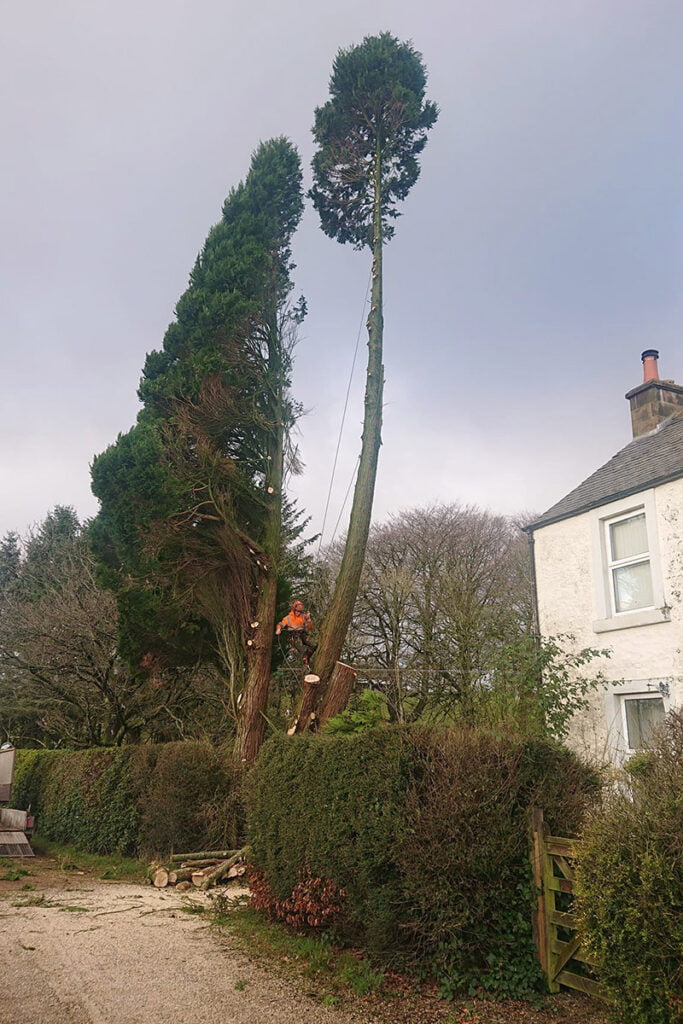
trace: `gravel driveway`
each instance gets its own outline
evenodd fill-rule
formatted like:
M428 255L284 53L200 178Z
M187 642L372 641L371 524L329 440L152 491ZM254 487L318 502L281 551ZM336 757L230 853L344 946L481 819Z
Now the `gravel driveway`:
M82 887L43 889L39 892L2 892L0 911L0 1024L272 1024L363 1024L363 1018L341 1009L323 1007L231 946L229 937L210 928L204 916L184 913L182 895L166 890L86 879ZM192 900L206 899L206 895L193 893Z

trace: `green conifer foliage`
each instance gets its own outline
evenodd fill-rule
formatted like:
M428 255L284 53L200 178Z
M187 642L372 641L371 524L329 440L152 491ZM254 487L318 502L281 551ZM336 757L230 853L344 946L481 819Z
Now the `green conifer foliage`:
M368 321L368 355L362 447L344 555L331 604L321 628L314 668L325 684L339 658L355 604L369 532L381 436L384 369L382 363L383 329L383 242L393 236L398 202L405 199L419 175L418 157L439 114L435 104L425 99L426 71L420 54L408 43L402 43L387 32L337 53L330 81L330 100L316 111L313 132L318 148L313 161L314 185L310 194L326 234L360 249L368 245L372 252L372 298Z
M278 138L259 145L246 178L226 199L221 220L210 231L165 336L162 350L148 354L138 394L144 404L135 426L93 462L93 489L103 506L92 531L107 582L117 591L122 625L122 648L133 664L160 658L170 661L213 657L224 670L236 716L245 677L247 696L258 680L261 701L265 700L275 611L275 589L282 539L283 479L291 453L287 435L299 411L288 394L294 329L305 313L303 300L291 305L291 240L303 210L300 160L289 140ZM263 720L261 705L240 715ZM259 621L261 632L250 634L250 621Z

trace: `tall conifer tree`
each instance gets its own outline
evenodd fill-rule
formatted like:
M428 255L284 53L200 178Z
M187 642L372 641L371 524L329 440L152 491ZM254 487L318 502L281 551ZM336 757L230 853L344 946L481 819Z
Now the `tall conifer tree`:
M238 726L242 760L253 760L263 737L275 615L276 582L282 541L283 480L286 468L289 430L298 412L288 393L294 328L304 314L303 301L291 306L291 241L303 209L299 155L288 140L281 137L262 144L253 156L248 176L225 200L222 219L210 232L164 339L163 349L147 356L139 392L143 405L137 425L93 462L93 489L102 506L92 532L108 581L118 593L124 654L136 665L203 658L213 650L224 673Z
M372 279L371 308L367 319L368 355L362 447L345 549L330 607L322 624L314 670L326 684L342 651L358 590L370 524L381 435L383 387L382 347L383 343L382 270L383 243L393 237L397 203L405 198L419 176L418 157L439 114L435 103L425 100L426 72L421 56L409 43L402 43L387 32L337 53L330 81L330 100L316 111L313 133L318 148L313 161L314 185L310 193L326 234L358 249L369 247L372 253Z

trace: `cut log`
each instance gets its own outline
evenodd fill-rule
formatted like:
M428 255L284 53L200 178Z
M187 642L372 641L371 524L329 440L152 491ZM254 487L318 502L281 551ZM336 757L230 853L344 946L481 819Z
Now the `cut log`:
M322 700L319 715L319 722L322 729L329 719L344 711L347 705L357 677L357 671L350 666L338 661L333 672L325 694Z
M156 869L153 878L153 885L157 888L163 888L168 886L169 882L169 872L165 867L161 866Z
M183 861L178 865L174 863L172 866L178 868L191 868L195 870L203 869L203 868L216 865L220 860L227 859L224 857L220 858L209 858L198 860L193 860Z
M314 674L309 674L304 677L304 692L297 722L295 728L295 733L301 733L310 727L311 715L314 711L318 700L320 677Z
M250 852L250 847L246 846L232 857L215 867L210 873L206 874L200 886L204 890L209 888L229 873L230 869L237 865L241 861L245 860Z
M191 876L191 880L193 885L198 888L202 887L204 880L210 872L214 870L214 867L208 867L206 868L194 871Z
M215 860L228 858L239 851L235 849L230 850L220 850L202 851L178 854L173 854L170 858L171 863L186 861L196 861L202 859L215 859Z
M180 881L176 887L176 891L186 891L192 889L192 881Z
M180 882L191 880L194 872L197 870L196 867L182 867L180 868L169 870L169 874L168 885L176 885Z

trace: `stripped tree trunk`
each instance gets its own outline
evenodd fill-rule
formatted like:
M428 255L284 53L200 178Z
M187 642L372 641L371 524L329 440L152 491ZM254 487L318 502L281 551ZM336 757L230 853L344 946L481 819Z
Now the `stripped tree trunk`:
M238 746L240 761L249 764L255 760L264 738L271 671L272 649L275 626L277 580L277 570L282 540L282 494L284 470L284 391L282 345L282 337L275 310L268 324L268 360L270 376L273 383L268 412L272 425L271 437L266 461L265 492L267 515L263 548L268 563L263 567L263 578L259 589L254 622L258 624L252 629L247 648L247 676L244 701L238 727Z
M368 355L361 454L344 554L336 582L331 604L321 626L318 644L313 663L314 670L326 686L341 655L358 593L370 526L381 437L384 372L382 361L383 329L382 259L383 251L381 208L381 146L378 138L375 155L373 213L373 245L371 308L367 319L368 337Z
M346 707L357 677L357 672L351 667L341 662L337 662L320 707L319 718L320 727L324 726L329 719L342 712Z

